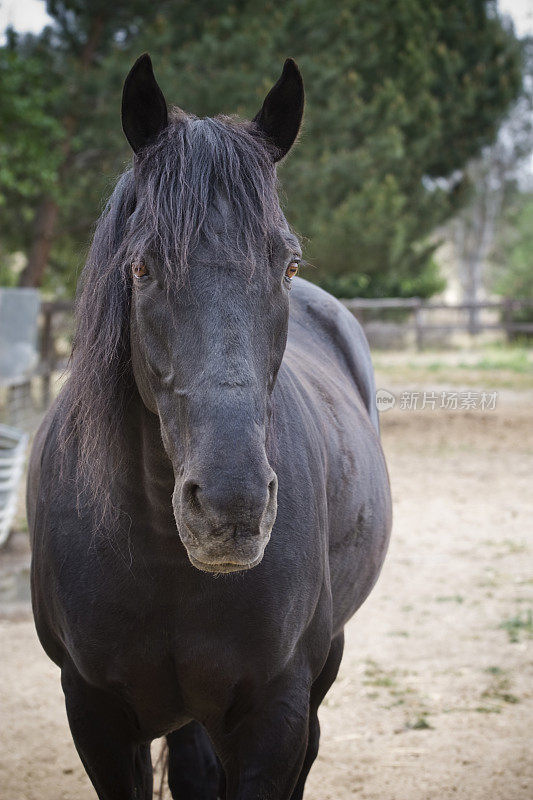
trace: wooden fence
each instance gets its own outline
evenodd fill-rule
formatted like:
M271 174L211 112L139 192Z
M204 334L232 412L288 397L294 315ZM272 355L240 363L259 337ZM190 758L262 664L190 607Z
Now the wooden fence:
M501 301L490 301L474 303L452 303L425 301L417 297L410 298L352 299L342 301L351 312L357 317L364 327L367 321L367 312L371 312L374 319L381 313L395 310L405 312L407 319L403 324L404 329L414 331L417 350L422 350L428 334L435 332L443 333L466 332L474 336L486 330L500 330L510 338L517 334L533 334L533 322L519 322L513 321L515 313L533 306L533 299L520 299L506 298ZM427 318L431 316L444 316L453 312L466 312L464 320L428 322ZM485 311L492 312L491 319L484 319L482 315Z
M417 349L422 350L428 335L433 332L450 333L462 331L475 335L487 330L500 330L510 337L517 334L533 334L533 322L513 322L514 316L517 312L526 308L533 308L533 299L517 299L507 298L498 302L463 303L455 304L440 302L425 301L416 297L411 298L351 299L342 301L346 306L361 322L365 327L369 311L374 320L392 311L406 312L401 324L407 330L413 331ZM65 355L58 354L56 345L57 331L54 323L57 315L72 315L73 305L70 301L42 302L41 309L41 343L40 348L41 364L39 369L43 382L43 401L46 407L50 399L50 380L53 372L66 366ZM439 312L460 312L466 312L465 320L428 322L427 318ZM483 318L483 312L493 312L490 319Z

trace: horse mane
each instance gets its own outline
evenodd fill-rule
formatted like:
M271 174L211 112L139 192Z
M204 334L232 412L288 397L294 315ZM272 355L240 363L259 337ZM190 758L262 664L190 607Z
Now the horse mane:
M185 283L191 253L201 239L216 247L218 253L253 269L253 253L267 242L272 231L281 224L273 153L253 124L226 117L199 119L176 110L159 138L136 158L133 166L120 177L96 227L94 237L82 275L76 303L76 327L68 380L59 399L62 414L58 442L64 466L75 445L78 509L90 507L101 515L102 521L119 512L111 499L115 474L124 466L127 444L124 421L129 402L137 395L131 364L129 329L132 283L131 260L148 252L157 258L163 270L165 284L169 295ZM237 235L226 239L214 228L207 210L221 191L229 196Z

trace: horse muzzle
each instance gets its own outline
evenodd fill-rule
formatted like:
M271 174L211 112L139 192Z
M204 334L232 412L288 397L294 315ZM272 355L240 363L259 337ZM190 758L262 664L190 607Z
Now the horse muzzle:
M176 489L174 493L174 511L179 534L193 566L202 571L217 573L225 573L249 570L261 562L276 518L277 510L277 476L270 470L267 480L246 486L239 485L239 491L221 490L212 491L190 478L183 481L180 490Z

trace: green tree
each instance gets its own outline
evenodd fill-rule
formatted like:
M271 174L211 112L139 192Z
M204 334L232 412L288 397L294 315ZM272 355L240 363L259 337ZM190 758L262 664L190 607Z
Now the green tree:
M0 140L0 252L27 251L31 245L30 233L34 218L36 205L43 194L53 194L57 180L62 136L61 126L50 112L52 93L43 77L40 60L16 48L16 38L12 32L8 32L8 43L0 52L0 107L2 111L2 122ZM15 278L7 273L5 260L2 256L2 282L11 282ZM31 85L31 92L26 91Z
M514 35L503 27L493 3L441 0L428 3L423 0L351 0L334 7L319 0L301 0L284 4L248 4L244 12L229 8L225 14L209 20L202 36L174 53L175 69L188 77L178 96L180 104L202 115L216 112L223 97L224 109L252 115L277 63L288 53L296 58L304 74L308 101L301 150L281 168L289 220L308 239L307 256L318 269L309 273L333 291L347 295L416 294L427 296L442 285L431 257L436 245L427 240L434 229L455 212L466 195L461 184L447 185L437 179L450 176L493 139L505 111L521 87L521 52Z
M110 87L109 80L115 76L112 70L106 74L105 65L110 53L118 55L139 32L145 20L149 22L156 16L155 6L143 0L116 0L112 4L101 0L48 0L47 9L54 22L38 36L28 35L20 37L10 31L5 47L1 51L5 60L16 65L21 78L6 85L11 104L23 103L25 108L35 107L43 120L55 122L53 135L43 136L35 124L21 126L13 140L3 127L0 140L8 161L20 138L30 138L44 159L27 159L27 172L21 169L7 185L0 179L0 193L9 191L9 210L0 223L0 235L4 243L18 237L27 256L27 264L19 280L22 286L41 285L47 264L53 267L51 278L59 278L58 284L70 279L72 288L75 283L73 264L81 260L79 256L86 246L92 224L99 211L104 188L103 174L107 173L107 181L119 171L127 155L118 124L119 84ZM32 214L18 213L29 196L24 187L32 182ZM111 111L110 94L115 105Z
M103 196L128 157L118 116L122 80L134 58L145 49L152 51L157 77L168 99L201 116L223 112L254 116L287 55L295 56L305 77L308 101L301 147L280 169L288 218L307 243L306 256L317 268L306 273L340 294L431 294L441 285L432 259L431 232L458 208L463 197L460 184L438 180L455 172L494 138L499 122L520 88L521 53L519 43L497 16L494 3L483 0L352 0L333 6L325 0L288 0L283 5L255 0L227 3L215 2L114 2L70 0L47 5L55 25L41 36L12 43L15 53L24 47L43 63L51 98L42 111L60 124L61 134L50 149L58 176L51 191L43 190L25 227L29 262L22 280L39 284L48 261L47 284L73 274L72 263L83 250ZM44 235L39 234L39 215L44 207L55 211ZM45 244L36 262L32 255L35 243Z

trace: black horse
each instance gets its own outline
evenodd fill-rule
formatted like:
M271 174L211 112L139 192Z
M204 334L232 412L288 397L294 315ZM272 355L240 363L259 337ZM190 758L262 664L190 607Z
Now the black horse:
M368 595L378 576L388 544L391 516L388 476L379 440L372 367L366 340L353 316L329 294L295 276L301 255L298 241L287 225L277 198L275 162L287 154L298 133L305 100L298 66L290 59L252 123L224 117L198 119L175 108L170 115L146 54L137 61L124 84L122 126L135 154L133 168L122 176L99 223L83 277L70 377L36 435L29 476L28 513L33 545L32 592L37 631L46 653L60 667L69 723L77 750L101 800L146 800L152 796L151 740L166 734L169 747L169 783L173 798L264 800L300 798L319 743L318 707L336 676L342 656L344 625Z

